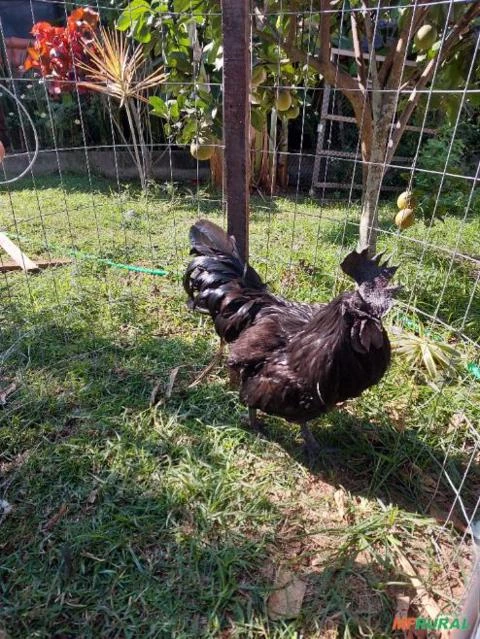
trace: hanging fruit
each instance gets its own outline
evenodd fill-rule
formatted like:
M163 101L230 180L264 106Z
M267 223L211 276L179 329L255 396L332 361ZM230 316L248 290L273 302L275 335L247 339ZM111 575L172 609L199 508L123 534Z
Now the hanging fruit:
M408 228L414 224L415 218L415 214L413 209L409 208L401 209L397 214L395 218L395 223L398 228L402 230Z
M407 191L402 192L399 196L397 200L397 206L399 210L405 209L407 208L414 209L416 205L416 200L412 192L407 190Z
M295 119L299 116L300 112L300 108L298 103L296 104L291 106L284 114L287 118L288 119Z
M421 27L417 32L414 37L414 41L417 51L426 51L430 49L437 40L437 32L436 28L432 25L426 24Z
M211 141L203 140L192 140L190 147L190 153L196 160L203 161L209 160L213 155L215 149L215 145Z
M292 97L291 93L287 90L281 90L278 95L276 99L276 106L277 110L281 112L288 111L292 104Z
M260 66L258 66L253 69L252 73L251 82L252 86L258 86L266 82L267 77L267 73L264 67Z

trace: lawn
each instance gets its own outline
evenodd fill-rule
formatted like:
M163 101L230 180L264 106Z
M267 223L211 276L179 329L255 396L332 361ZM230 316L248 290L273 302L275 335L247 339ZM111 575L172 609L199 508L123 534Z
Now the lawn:
M222 222L221 200L203 190L156 186L146 198L127 186L118 189L105 182L71 177L21 183L1 197L0 224L31 257L71 257L73 263L29 276L19 273L1 274L0 337L0 389L16 388L0 397L0 495L12 508L0 518L0 638L257 637L390 637L399 593L411 597L410 615L439 610L452 615L471 567L472 553L464 515L472 516L480 490L479 449L480 383L464 366L457 380L430 382L398 355L383 383L314 424L318 441L339 451L311 466L303 456L298 428L269 417L265 436L257 437L242 425L243 410L221 366L195 388L187 387L216 352L218 341L208 320L187 311L180 278L188 256L187 227L200 215ZM397 279L405 286L398 309L390 318L391 330L412 326L424 313L439 318L429 330L458 349L465 363L477 362L480 313L477 265L467 257L479 257L480 216L462 220L452 217L429 228L421 222L399 235L394 232L391 204L382 205L380 247L388 249L400 265ZM326 300L349 284L339 273L340 259L356 241L358 208L287 197L252 201L251 260L276 292L304 300ZM280 568L304 580L306 589L300 614L294 619L272 620L269 599ZM94 257L169 271L165 277L132 272L105 264ZM461 501L455 500L452 485L460 488ZM448 247L459 254L452 261Z

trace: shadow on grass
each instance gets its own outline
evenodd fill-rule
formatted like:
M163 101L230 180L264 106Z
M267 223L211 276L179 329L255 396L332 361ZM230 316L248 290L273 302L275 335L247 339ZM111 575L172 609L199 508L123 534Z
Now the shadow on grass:
M42 176L34 180L29 176L9 185L10 192L29 190L33 192L51 189L58 189L69 195L76 194L99 195L121 194L126 198L133 199L142 197L143 193L137 179L122 179L120 185L113 179L94 174L90 178L84 174L63 172L62 177L58 174ZM206 212L219 208L218 202L222 200L222 192L216 190L207 183L197 183L196 179L182 182L158 181L152 180L147 194L150 201L154 201L157 197L169 201L174 197L181 197L184 205L191 198L196 209L198 203L201 211L204 206Z
M270 568L288 556L295 567L292 550L283 539L284 511L269 495L276 482L275 460L270 458L264 469L251 471L253 460L270 454L259 439L239 428L240 412L235 393L229 392L222 377L188 390L187 384L212 355L209 341L200 337L188 342L167 326L162 335L132 341L102 337L85 328L68 328L37 318L40 328L19 344L1 374L17 378L21 386L0 413L0 466L4 477L0 485L0 497L10 500L15 509L0 525L3 609L0 617L12 639L34 633L39 637L170 637L214 637L235 628L246 636L286 637L285 632L306 631L314 636L330 616L337 614L337 624L355 634L360 626L372 636L388 636L395 604L383 584L405 580L399 569L387 562L383 569L356 562L357 546L332 557L328 567L311 570L301 554L297 562L309 585L302 616L290 623L269 621L265 601L274 581ZM412 433L398 433L388 424L361 423L343 411L328 416L329 428L315 430L322 444L338 448L338 456L308 469L336 487L341 484L356 494L389 500L412 512L423 512L422 479L412 477L411 459L431 479L426 460L442 459L442 451L429 449ZM305 464L294 428L279 419L268 420L267 436L300 463ZM150 411L148 398L160 379L166 389L172 369L180 366L171 397ZM451 456L449 471L461 474L465 460ZM14 329L2 335L3 344L13 344L19 333Z
M480 466L472 462L472 452L447 452L444 448L430 446L420 438L413 428L400 430L386 418L380 423L373 423L341 409L311 423L317 441L327 452L312 464L304 454L298 427L276 418L268 417L261 438L277 443L293 458L314 474L318 474L326 481L336 486L342 486L354 494L372 498L379 498L385 503L391 503L413 513L430 516L447 517L450 508L454 504L452 522L466 527L463 514L446 474L456 487L462 485L461 499L470 518L478 507L478 496L480 492ZM200 387L195 392L196 402L203 394ZM187 390L183 398L186 402L188 395ZM207 388L206 395L212 391ZM200 412L196 418L201 419Z
M328 225L322 232L322 241L342 247L355 246L358 241L359 225L360 215L352 211L347 220L343 219L339 219L337 223ZM378 220L379 237L381 237L382 231L392 230L393 226L391 222L386 220Z
M94 192L108 194L117 189L117 186L114 181L95 175L90 180L87 175L81 175L72 173L64 172L61 177L59 174L41 176L35 180L30 177L26 177L9 185L9 191L13 192L26 190L39 191L50 189L61 189L68 193L90 193ZM134 191L140 193L138 186L132 184Z

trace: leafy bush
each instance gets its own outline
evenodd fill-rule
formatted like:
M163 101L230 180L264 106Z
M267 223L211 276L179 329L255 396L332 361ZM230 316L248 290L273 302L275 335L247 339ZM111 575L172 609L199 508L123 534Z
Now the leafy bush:
M468 176L473 177L470 163L467 157L468 151L468 146L466 142L453 132L452 128L442 128L438 135L426 140L420 151L417 165L419 170L415 172L414 190L418 200L418 210L428 221L434 216L442 220L445 215L463 215L471 197L472 181L464 178ZM470 211L474 211L480 199L478 192L475 192L470 203ZM411 174L404 174L403 177L408 180Z

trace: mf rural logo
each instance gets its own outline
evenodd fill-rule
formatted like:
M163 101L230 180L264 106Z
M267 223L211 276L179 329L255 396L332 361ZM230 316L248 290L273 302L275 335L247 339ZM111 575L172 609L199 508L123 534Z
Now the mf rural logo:
M439 617L435 619L430 619L422 617L407 617L396 615L393 620L392 629L397 630L409 631L410 630L466 630L470 627L467 618L451 617Z

